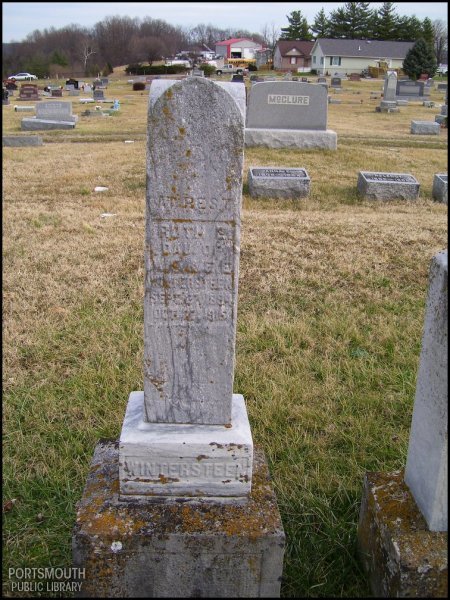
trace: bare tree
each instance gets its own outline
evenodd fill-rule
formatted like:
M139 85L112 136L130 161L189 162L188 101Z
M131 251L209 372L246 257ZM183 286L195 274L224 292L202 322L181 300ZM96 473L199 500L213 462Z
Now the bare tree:
M448 50L448 33L447 28L445 24L442 20L436 20L433 22L434 40L434 48L436 56L436 61L438 65L442 64L448 60L447 56Z
M263 40L263 44L270 52L270 58L273 62L273 57L276 45L281 33L279 28L276 27L275 23L272 22L270 25L266 24L262 27L261 32L261 36Z
M90 56L97 53L94 49L92 45L88 40L84 40L82 44L81 55L81 57L83 64L84 71L86 72L87 66L87 61Z

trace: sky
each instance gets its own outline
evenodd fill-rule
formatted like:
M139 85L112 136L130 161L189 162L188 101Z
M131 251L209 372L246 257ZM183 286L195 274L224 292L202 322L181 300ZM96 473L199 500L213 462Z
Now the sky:
M309 23L312 23L316 15L323 7L326 15L337 8L343 6L346 2L312 2L308 3L296 2L2 2L2 42L21 41L32 31L53 27L57 29L70 24L75 24L89 28L108 16L150 17L154 19L161 19L174 26L192 27L201 23L210 24L219 28L226 28L244 29L258 34L264 26L286 27L288 23L286 16L295 10L300 10ZM414 14L421 20L428 16L432 21L439 19L447 23L448 2L396 2L395 7L397 14L410 16ZM378 8L384 3L372 2L370 8Z

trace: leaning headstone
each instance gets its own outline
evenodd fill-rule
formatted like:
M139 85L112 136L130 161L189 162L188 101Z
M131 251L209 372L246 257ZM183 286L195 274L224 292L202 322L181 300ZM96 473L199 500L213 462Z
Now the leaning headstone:
M310 178L306 170L302 168L257 167L250 167L248 174L248 184L250 196L258 198L296 199L308 197L310 193Z
M367 172L359 172L357 184L357 189L363 198L370 200L392 200L397 199L410 200L414 200L418 198L420 189L420 184L412 175L399 173Z
M77 516L73 539L74 564L86 571L81 593L87 597L279 597L284 547L284 536L275 498L268 481L265 460L260 451L254 451L244 398L233 392L234 353L236 329L245 107L244 86L230 83L218 84L206 78L189 77L181 81L154 80L149 95L148 132L144 323L144 392L131 392L119 442L99 442ZM122 535L111 527L111 522L120 524ZM111 552L118 554L111 569Z
M411 134L420 135L440 135L440 124L432 121L422 121L412 120L411 123Z
M435 174L433 180L432 195L433 199L444 204L448 204L448 174Z
M448 259L446 250L434 256L431 264L424 330L406 468L392 473L366 472L357 536L359 552L365 569L368 573L373 596L381 598L429 598L448 597L448 559L447 536L448 522L447 477L448 357Z
M323 86L299 82L264 82L254 84L251 88L249 94L245 139L246 146L264 146L274 148L290 147L295 148L312 148L337 149L337 136L335 132L327 129L327 91Z

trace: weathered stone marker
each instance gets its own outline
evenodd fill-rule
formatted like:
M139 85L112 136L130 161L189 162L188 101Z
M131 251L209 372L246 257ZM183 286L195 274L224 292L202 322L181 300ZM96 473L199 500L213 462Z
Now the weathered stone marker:
M237 83L216 83L205 78L189 77L181 81L153 80L149 94L144 322L144 391L131 392L117 449L113 442L98 444L79 510L73 540L75 565L87 569L81 597L279 597L284 549L284 534L275 498L267 477L267 466L261 450L254 450L244 398L233 392L234 351L236 326L245 107L245 87ZM108 523L122 523L114 532Z
M310 193L310 178L306 170L302 168L257 167L250 167L248 174L248 178L249 194L253 197L262 198L266 197L285 199L295 199L307 197Z
M396 72L391 72L386 75L384 84L383 99L378 107L375 108L376 112L399 112L396 101L397 80L397 76Z
M411 120L411 134L420 135L440 135L440 127L439 123L432 121L427 121Z
M444 204L448 204L448 174L435 174L433 180L432 195L433 199Z
M448 531L448 494L447 490L448 478L447 471L448 401L448 256L446 251L436 255L431 263L429 288L421 355L420 360L405 476L405 480L427 522L430 531Z
M448 555L447 536L448 522L447 489L448 477L447 473L448 361L448 259L446 250L437 254L432 261L424 330L406 469L388 473L368 472L365 476L357 539L361 558L369 577L372 592L375 597L409 597L426 598L448 597Z
M152 134L149 138L146 256L144 379L145 406L146 420L150 422L214 424L230 424L231 416L237 301L240 235L240 209L243 154L236 151L243 143L240 110L218 86L205 86L205 101L209 108L200 118L194 109L190 121L185 106L197 97L200 84L196 78L190 87L173 86L163 91L164 82L154 82L151 89L149 123ZM211 109L220 105L221 118ZM214 131L214 135L204 136L205 129Z
M418 198L420 189L420 184L412 175L401 173L365 172L360 171L358 175L357 186L357 190L365 199L372 200L392 200L397 199L410 200L414 200Z

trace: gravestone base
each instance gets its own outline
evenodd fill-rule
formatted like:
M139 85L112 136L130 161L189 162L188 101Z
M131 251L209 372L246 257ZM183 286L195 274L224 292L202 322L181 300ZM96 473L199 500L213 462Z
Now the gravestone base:
M85 569L85 578L77 597L198 597L279 597L285 541L285 537L277 504L263 452L258 449L254 454L252 491L246 505L230 505L211 501L150 503L142 500L119 501L119 454L117 442L104 440L97 444L84 492L79 505L72 540L74 566Z
M26 131L45 130L62 129L64 130L69 129L73 129L75 126L75 122L71 121L55 121L42 119L32 118L24 118L21 122L21 130Z
M138 391L130 394L120 437L119 462L121 497L125 498L129 495L154 498L163 497L213 497L220 501L225 501L230 498L246 501L252 481L253 445L250 426L243 396L234 393L232 398L231 421L230 425L210 425L163 423L151 423L143 421L144 401L144 392Z
M400 99L396 100L396 104L398 107L402 107L401 106L405 107L409 105L409 101L404 99Z
M337 150L337 133L331 130L298 130L276 129L245 128L245 147L262 146L272 148L300 148L304 149L313 148L319 148L333 150Z
M35 136L15 135L13 136L2 136L3 146L12 147L38 146L43 145L43 139L39 136Z
M431 121L417 121L413 120L411 123L411 134L420 135L440 135L440 126L438 123Z
M362 562L370 580L371 589L374 597L448 597L448 569L447 532L430 532L424 519L403 479L403 470L392 473L365 473L364 488L357 536L358 548Z

